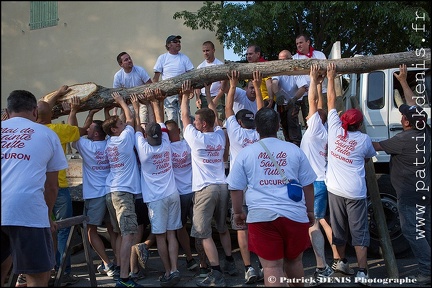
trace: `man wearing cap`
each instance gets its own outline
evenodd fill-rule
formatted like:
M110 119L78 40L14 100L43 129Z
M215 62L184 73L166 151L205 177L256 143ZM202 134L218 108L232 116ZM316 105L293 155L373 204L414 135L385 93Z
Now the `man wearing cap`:
M407 104L399 105L399 110L402 114L401 121L403 131L389 139L378 142L372 142L376 151L383 151L391 155L390 162L390 172L391 182L397 194L397 204L402 233L409 243L413 253L418 262L418 273L411 279L415 279L417 284L431 284L431 226L430 171L431 149L430 126L426 123L427 115L421 106L415 105L414 94L407 82L407 69L405 64L400 66L400 72L393 75L400 81ZM424 219L423 231L419 229L419 219Z
M336 76L336 67L334 63L330 63L327 67L328 88L327 92L328 102L328 163L326 177L331 226L333 231L332 242L341 258L333 260L332 269L349 275L354 273L345 257L345 250L348 239L348 233L350 233L357 257L358 267L356 278L360 281L365 281L369 278L367 268L367 248L370 243L370 236L368 226L367 203L367 192L364 163L376 154L370 137L360 131L363 120L362 112L354 108L347 110L340 118L336 110L336 94L334 86L334 80Z
M247 109L241 109L235 115L233 110L234 100L234 96L238 82L240 73L237 71L233 71L228 76L230 83L230 88L227 95L225 110L225 114L227 118L225 125L230 144L229 148L230 152L230 171L238 154L243 148L258 141L259 139L259 135L255 128L254 113ZM231 224L233 229L237 231L237 237L242 258L245 268L245 284L251 284L258 280L258 274L252 266L251 263L250 251L248 249L248 240L247 225L241 226L236 225L233 217L233 213L231 213ZM256 100L258 110L262 108L264 104L261 94L260 87L262 79L261 73L254 70L252 84L257 95ZM246 215L247 213L247 207L245 203L243 203L243 210Z
M180 209L180 199L175 180L172 165L172 160L170 143L165 125L163 122L162 102L156 99L155 94L161 96L161 89L157 89L156 94L148 88L145 91L146 98L150 100L155 116L157 122L152 122L147 125L145 131L146 137L143 136L141 125L135 124L135 146L141 166L140 172L141 176L141 190L144 201L147 205L151 226L152 233L156 236L157 248L165 269L165 273L160 279L160 285L164 287L171 287L179 282L181 278L180 273L177 268L178 246L176 235L176 231L182 227ZM136 121L138 120L139 102L138 95L132 93L131 100L134 108Z
M194 67L189 57L179 51L181 50L181 35L170 35L166 40L166 45L165 45L167 52L159 56L154 66L154 73L153 82L159 82L160 77L164 80L180 75L186 72L191 71ZM178 98L178 95L172 95L165 98L164 102L165 120L175 120L181 127L180 114L180 106Z

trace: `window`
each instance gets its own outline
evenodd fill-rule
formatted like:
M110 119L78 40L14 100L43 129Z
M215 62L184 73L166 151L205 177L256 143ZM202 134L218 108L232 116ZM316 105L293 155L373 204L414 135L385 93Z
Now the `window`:
M379 71L369 73L368 77L367 98L367 105L369 109L375 109L375 110L383 108L385 103L384 93L385 77L384 73Z
M31 30L40 29L47 27L58 26L58 1L30 1L30 21L29 25Z

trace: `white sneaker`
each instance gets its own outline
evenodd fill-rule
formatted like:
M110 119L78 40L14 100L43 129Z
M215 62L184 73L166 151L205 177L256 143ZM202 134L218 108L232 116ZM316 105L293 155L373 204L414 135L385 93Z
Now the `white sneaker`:
M253 267L249 267L247 271L245 273L245 284L251 284L256 282L257 280L257 274L254 268Z
M343 260L339 259L338 261L333 263L332 265L332 269L336 272L339 272L348 275L354 275L354 270L351 268L350 267L348 261L344 262Z
M369 279L368 274L362 271L358 271L356 275L355 280L354 282L366 286L371 286L371 283L367 280Z

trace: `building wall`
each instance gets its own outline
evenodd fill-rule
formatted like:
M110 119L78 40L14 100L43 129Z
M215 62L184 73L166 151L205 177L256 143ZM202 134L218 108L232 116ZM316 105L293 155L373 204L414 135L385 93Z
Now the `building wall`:
M166 52L165 45L166 38L170 35L182 35L182 52L188 56L196 68L203 60L201 45L204 41L210 40L216 45L216 57L223 61L224 57L223 47L216 38L214 32L202 30L193 30L183 25L183 19L173 20L174 13L185 10L190 11L197 11L203 2L185 1L168 1L134 2L122 1L108 2L86 1L58 1L58 25L36 30L30 30L30 2L2 1L1 6L1 104L3 109L6 105L6 100L11 90L22 89L31 91L37 99L57 89L63 84L70 85L92 82L105 87L112 87L114 73L120 69L115 57L122 51L129 52L135 64L144 67L152 78L154 74L153 67L159 55ZM79 125L83 125L87 112L78 113ZM103 119L103 111L96 113L95 119ZM52 122L66 121L66 115ZM191 107L192 113L197 107ZM191 101L191 106L196 102Z

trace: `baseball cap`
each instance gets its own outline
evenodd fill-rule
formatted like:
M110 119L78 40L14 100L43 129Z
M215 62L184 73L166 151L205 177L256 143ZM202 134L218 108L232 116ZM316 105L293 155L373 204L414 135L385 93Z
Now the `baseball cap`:
M175 36L177 35L170 35L166 40L166 44L167 44L176 39L180 39L183 38L179 35Z
M250 129L254 129L255 127L254 115L253 112L247 109L242 109L237 112L236 117L237 120L241 120L243 124L243 128Z
M415 129L419 128L423 129L425 123L420 123L422 124L418 125L419 122L426 122L427 118L427 114L423 109L421 106L415 105L410 106L406 104L403 104L399 106L399 110L401 114L405 116L410 123L411 126Z
M158 123L154 122L152 122L147 124L145 130L148 143L152 146L157 146L161 145L162 141L162 131L161 127Z

